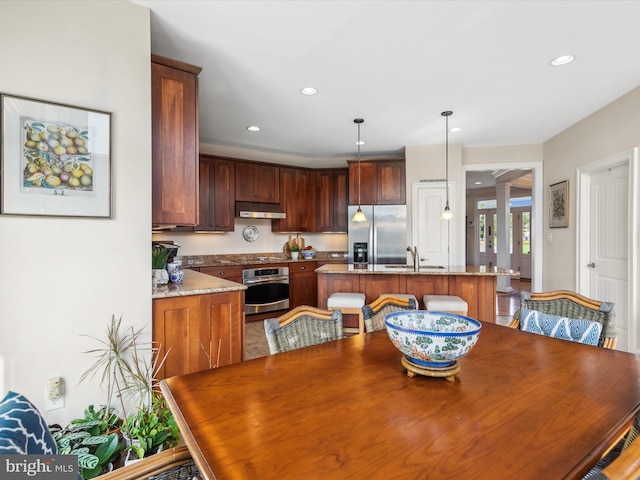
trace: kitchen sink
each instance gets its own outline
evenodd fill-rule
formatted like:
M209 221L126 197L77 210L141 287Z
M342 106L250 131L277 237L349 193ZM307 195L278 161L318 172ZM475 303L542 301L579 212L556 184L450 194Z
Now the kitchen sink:
M404 269L413 269L413 266L409 265L390 264L384 264L385 268Z

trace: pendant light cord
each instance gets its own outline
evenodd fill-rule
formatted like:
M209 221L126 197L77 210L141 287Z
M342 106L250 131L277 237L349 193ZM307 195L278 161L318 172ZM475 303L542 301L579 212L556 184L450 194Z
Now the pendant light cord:
M445 118L446 122L446 180L445 178L446 185L445 183L446 191L446 205L448 208L449 204L449 196L448 181L448 177L449 149L448 145L449 141L448 139L449 135L448 122L449 115L448 114Z
M361 161L361 151L360 153L361 147L360 126L365 121L361 118L357 118L353 120L357 125L357 143L358 151L357 149L358 157L358 208L361 209L361 169L360 165Z

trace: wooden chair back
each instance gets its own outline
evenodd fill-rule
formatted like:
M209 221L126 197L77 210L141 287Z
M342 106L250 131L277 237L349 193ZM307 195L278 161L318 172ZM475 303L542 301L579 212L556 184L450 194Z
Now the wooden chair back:
M386 314L394 312L408 310L414 310L418 307L413 299L388 295L379 297L371 303L362 307L362 314L364 319L365 329L367 333L386 328L384 321Z
M509 326L511 328L520 328L520 316L523 309L538 311L544 313L576 319L582 319L600 322L603 327L599 345L604 348L615 349L617 338L615 323L614 303L593 300L571 291L559 290L553 291L536 293L528 292L521 292L520 296L521 300L520 310L516 312Z
M338 310L325 310L303 304L276 318L267 319L264 321L265 333L271 355L274 354L343 338L343 331L342 312Z

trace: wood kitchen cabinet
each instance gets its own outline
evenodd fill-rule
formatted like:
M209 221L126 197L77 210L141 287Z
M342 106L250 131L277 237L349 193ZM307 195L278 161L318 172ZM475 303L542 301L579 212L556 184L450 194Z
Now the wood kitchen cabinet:
M235 225L235 164L233 160L205 155L201 155L199 165L200 188L199 186L200 208L199 223L195 229L197 231L234 231Z
M157 375L158 380L172 376L190 373L239 362L244 359L244 290L219 293L162 298L153 300L153 318L152 337L159 350L159 359L169 352Z
M238 283L242 284L242 272L244 268L253 268L249 266L245 267L236 265L230 266L215 266L201 267L200 272L205 274L214 276Z
M349 170L345 168L343 169L329 169L316 171L316 232L348 232L348 216Z
M289 268L290 284L289 288L290 300L290 308L294 308L301 305L305 305L316 306L317 293L316 284L316 275L315 270L318 264L315 261L305 260L306 261L292 262L288 264Z
M272 220L272 232L311 232L316 231L315 226L316 199L315 182L315 175L313 171L305 169L282 167L280 169L280 204L285 212L287 217L283 219Z
M196 225L198 221L198 127L198 77L202 68L152 54L151 62L152 98L152 224L157 225Z
M360 162L360 202L358 202L358 162L349 162L349 205L356 205L402 205L406 204L406 176L404 160L381 160Z
M240 161L236 162L235 179L235 201L241 201L267 203L280 203L280 182L279 167L273 165Z

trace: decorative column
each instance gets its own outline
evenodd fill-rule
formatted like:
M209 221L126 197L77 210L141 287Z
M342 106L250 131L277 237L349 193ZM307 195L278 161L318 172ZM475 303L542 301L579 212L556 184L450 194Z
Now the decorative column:
M510 191L511 183L505 182L496 184L496 196L497 204L496 209L498 229L497 236L497 254L496 265L501 268L510 269L510 262L511 258L510 249ZM510 284L511 276L497 276L497 291L502 292L509 292L514 291Z

